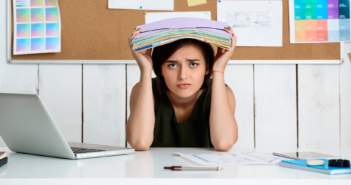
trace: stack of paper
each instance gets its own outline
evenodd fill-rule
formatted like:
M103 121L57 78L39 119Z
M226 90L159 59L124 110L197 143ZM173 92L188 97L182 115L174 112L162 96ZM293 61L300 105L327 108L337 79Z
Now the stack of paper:
M287 158L285 158L275 156L269 153L262 153L251 151L252 152L247 152L239 154L233 154L229 153L221 154L223 153L205 154L188 154L176 153L185 158L199 164L209 166L228 166L245 165L262 164L266 164L273 165L278 163Z
M159 46L173 42L182 39L194 39L209 43L225 49L231 48L231 39L232 35L224 31L224 27L228 27L227 23L219 22L210 20L195 18L183 17L178 18L173 18L155 22L143 25L136 27L142 29L141 33L136 36L132 42L133 46L133 50L140 51Z

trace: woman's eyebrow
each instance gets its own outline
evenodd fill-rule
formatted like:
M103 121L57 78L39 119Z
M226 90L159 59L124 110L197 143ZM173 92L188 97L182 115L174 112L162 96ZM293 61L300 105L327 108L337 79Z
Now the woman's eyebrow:
M166 63L178 63L178 61L172 60L167 60Z
M185 59L188 61L192 62L197 61L201 61L198 59Z

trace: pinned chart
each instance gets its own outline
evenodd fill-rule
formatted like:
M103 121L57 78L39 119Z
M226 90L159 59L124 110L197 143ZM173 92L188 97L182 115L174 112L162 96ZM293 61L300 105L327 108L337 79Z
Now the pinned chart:
M329 42L350 41L350 0L289 0L290 32L290 43L304 43L325 42Z
M283 22L282 20L283 16L282 1L222 1L217 1L217 21L226 22L233 30L238 37L237 46L259 46L278 47L282 47L283 41L282 39L283 35Z
M13 55L27 54L46 53L61 52L61 24L59 8L57 0L13 0L14 26L14 42Z

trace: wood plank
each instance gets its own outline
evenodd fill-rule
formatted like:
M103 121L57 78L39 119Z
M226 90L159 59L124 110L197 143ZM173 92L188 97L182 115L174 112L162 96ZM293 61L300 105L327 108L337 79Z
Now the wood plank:
M254 68L255 100L255 130L256 148L296 148L297 144L297 130L296 97L296 65L255 65Z
M298 111L299 129L298 127L299 135L299 148L339 148L340 143L339 107L339 66L333 65L298 65Z
M346 54L351 52L351 43L345 43L344 46L344 54L343 52L344 58L344 63L340 65L340 119L341 125L340 123L341 136L340 134L341 142L341 148L351 148L351 94L351 63L349 58Z
M38 85L38 64L26 65L9 64L7 61L7 42L6 26L7 28L6 21L6 12L7 5L6 1L0 1L0 12L2 12L0 15L0 25L2 29L0 29L0 92L5 93L16 93L35 94L37 93ZM6 146L0 135L0 147Z
M238 139L237 143L232 148L254 148L254 104L253 99L254 101L253 90L253 65L227 65L225 72L225 83L231 88L234 93L236 100L236 109L235 116L238 126Z
M62 133L67 141L77 142L81 142L82 120L82 65L39 65L39 94Z
M84 116L83 134L84 138L84 143L89 143L125 147L125 133L126 111L126 76L125 65L83 65L83 94Z

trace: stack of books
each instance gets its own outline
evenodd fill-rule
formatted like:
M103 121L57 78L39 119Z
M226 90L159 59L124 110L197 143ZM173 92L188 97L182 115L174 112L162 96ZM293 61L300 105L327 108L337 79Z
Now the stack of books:
M284 167L290 168L303 170L321 173L333 175L346 174L351 174L351 170L350 167L330 167L328 164L328 160L326 159L318 159L320 160L324 160L325 162L325 164L324 165L314 166L307 165L307 159L305 160L283 160L279 163L278 164L279 166Z
M0 152L0 167L6 164L8 160L7 157L6 152Z
M184 17L178 18L173 18L155 22L139 26L137 28L142 30L140 34L136 35L132 42L133 46L133 50L137 51L141 51L159 46L173 42L182 39L194 39L202 41L222 48L227 49L231 48L231 39L232 35L223 30L226 27L228 27L227 23L214 21L205 19Z

